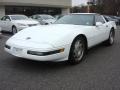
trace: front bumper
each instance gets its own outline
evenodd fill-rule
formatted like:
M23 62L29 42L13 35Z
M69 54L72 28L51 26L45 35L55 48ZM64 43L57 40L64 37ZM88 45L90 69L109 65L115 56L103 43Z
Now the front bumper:
M17 57L19 57L33 60L42 61L63 61L68 60L69 50L69 49L67 45L63 47L65 48L64 51L64 52L57 53L53 53L48 55L37 55L30 53L32 54L28 53L29 51L44 52L49 52L54 51L60 49L60 46L59 48L47 49L49 48L45 49L44 47L44 49L33 47L26 46L24 47L20 45L16 45L18 44L16 43L12 44L6 44L9 46L6 47L5 45L5 51L6 51L11 54Z

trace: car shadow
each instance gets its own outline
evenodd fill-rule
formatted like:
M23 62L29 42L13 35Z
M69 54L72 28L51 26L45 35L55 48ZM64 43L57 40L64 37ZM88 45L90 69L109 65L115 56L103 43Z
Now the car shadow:
M49 62L45 61L45 62L38 61L34 61L21 58L17 58L12 61L12 66L21 71L21 70L24 71L35 72L44 71L42 70L47 71L58 70L66 68L70 66L67 62L63 61L65 62Z

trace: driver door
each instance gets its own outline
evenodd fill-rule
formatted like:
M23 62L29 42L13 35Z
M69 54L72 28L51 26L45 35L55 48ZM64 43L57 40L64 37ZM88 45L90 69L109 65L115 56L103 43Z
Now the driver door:
M1 30L5 30L5 16L1 18L0 23L0 27L3 29Z
M96 25L96 27L95 27L98 33L97 35L99 36L97 36L100 42L104 41L105 40L106 40L107 33L108 27L108 25L106 25L106 21L104 20L103 16L99 15L96 15L95 18L95 23L97 24L98 23L102 23L100 25Z

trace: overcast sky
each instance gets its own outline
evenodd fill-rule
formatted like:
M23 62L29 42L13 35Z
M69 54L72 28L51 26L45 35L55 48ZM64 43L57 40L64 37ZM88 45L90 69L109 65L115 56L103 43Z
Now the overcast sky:
M73 4L73 6L76 6L82 4L87 4L85 3L89 0L72 0Z

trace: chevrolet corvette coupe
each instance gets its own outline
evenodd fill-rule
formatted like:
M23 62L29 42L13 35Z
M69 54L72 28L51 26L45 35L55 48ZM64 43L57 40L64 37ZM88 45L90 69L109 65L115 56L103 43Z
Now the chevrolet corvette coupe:
M65 15L54 23L55 24L47 25L30 27L23 30L19 32L13 36L6 42L5 49L7 52L17 57L19 57L33 60L44 61L63 61L67 60L68 61L72 64L76 64L80 62L83 58L85 55L87 50L92 47L102 42L104 42L108 45L112 45L114 42L115 31L116 27L115 22L111 21L106 21L104 17L102 15L94 13L75 13L73 14Z

